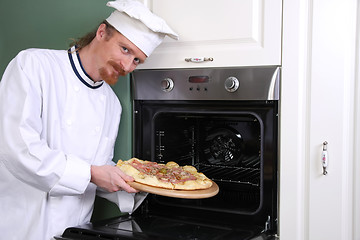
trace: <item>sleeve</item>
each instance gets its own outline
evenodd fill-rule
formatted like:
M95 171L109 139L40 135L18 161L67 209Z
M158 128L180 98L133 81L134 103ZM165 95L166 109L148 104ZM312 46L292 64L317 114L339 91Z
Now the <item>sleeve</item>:
M59 149L50 149L46 141L40 137L43 129L41 117L42 113L42 87L40 81L43 74L40 61L36 60L36 57L25 57L26 53L22 52L10 62L6 70L0 83L0 159L8 170L18 179L42 191L47 192L53 195L71 195L80 194L84 192L90 181L90 165L76 156L67 155Z

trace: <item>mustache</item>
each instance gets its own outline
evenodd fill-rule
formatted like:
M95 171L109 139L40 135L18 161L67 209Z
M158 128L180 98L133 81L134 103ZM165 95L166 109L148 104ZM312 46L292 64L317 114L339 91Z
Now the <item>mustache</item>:
M121 76L125 76L127 74L121 66L122 65L117 64L115 61L111 60L108 62L118 73L119 71L119 73Z

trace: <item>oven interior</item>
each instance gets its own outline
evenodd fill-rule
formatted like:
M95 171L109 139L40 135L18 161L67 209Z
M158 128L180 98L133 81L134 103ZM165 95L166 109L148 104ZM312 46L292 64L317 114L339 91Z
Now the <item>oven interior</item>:
M260 207L260 180L261 176L260 172L261 144L261 132L260 123L255 116L248 114L224 120L220 117L202 115L196 114L197 115L166 113L161 113L156 116L155 134L154 138L155 142L155 161L163 163L170 161L174 161L182 165L193 165L201 172L217 183L223 183L221 194L224 200L223 205L219 205L216 200L219 196L202 201L202 207L211 207L213 210L224 211L224 210L254 212ZM232 192L225 191L224 187L230 183Z

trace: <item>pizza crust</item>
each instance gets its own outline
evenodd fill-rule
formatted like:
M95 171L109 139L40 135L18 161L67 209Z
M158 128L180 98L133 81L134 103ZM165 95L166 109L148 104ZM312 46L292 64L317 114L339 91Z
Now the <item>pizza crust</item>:
M133 177L135 181L144 184L152 186L157 187L168 189L187 190L193 190L206 189L212 187L212 181L203 174L198 172L196 168L192 166L185 166L181 167L175 162L171 161L166 164L161 164L142 160L135 158L125 161L119 160L117 165L122 171L128 175ZM148 164L155 165L159 168L163 167L168 170L171 170L179 168L184 171L189 173L197 179L193 180L177 181L173 182L161 180L155 175L145 173L140 171L133 166L134 163L139 163L144 166Z

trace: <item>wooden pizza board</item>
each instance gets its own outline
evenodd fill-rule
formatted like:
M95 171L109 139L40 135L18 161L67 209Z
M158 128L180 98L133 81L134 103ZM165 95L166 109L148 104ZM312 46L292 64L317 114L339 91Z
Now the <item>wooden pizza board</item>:
M193 199L197 199L208 198L214 196L219 192L219 188L217 184L215 182L211 182L213 183L211 187L207 189L195 190L175 190L156 187L151 186L143 184L136 182L128 182L129 185L137 190L150 193L164 196L178 198Z

